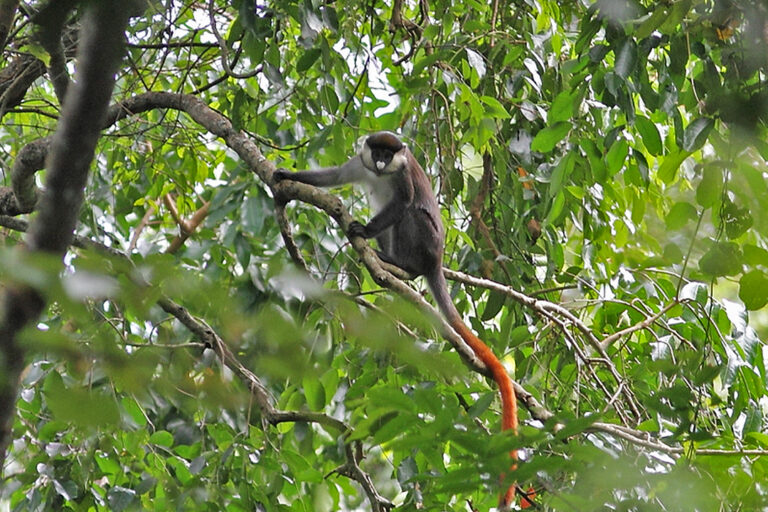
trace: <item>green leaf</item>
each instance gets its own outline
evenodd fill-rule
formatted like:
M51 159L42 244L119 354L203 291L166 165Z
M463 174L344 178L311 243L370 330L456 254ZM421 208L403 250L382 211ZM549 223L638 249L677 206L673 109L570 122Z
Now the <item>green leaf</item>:
M749 210L746 208L739 208L736 204L728 199L723 206L721 213L721 218L725 225L726 233L729 239L734 239L739 237L752 227L754 222Z
M233 434L230 427L222 423L210 423L206 425L206 430L215 442L218 449L223 450L227 449L231 444L233 440Z
M711 364L705 364L700 367L698 372L694 376L693 381L697 385L708 384L712 383L713 380L719 376L721 369L719 365Z
M704 144L708 136L714 125L713 119L709 118L698 118L689 124L686 128L683 134L683 142L682 149L689 152L693 152L701 148Z
M313 376L308 376L303 379L303 387L308 406L313 411L318 411L322 410L326 402L325 392L320 380Z
M742 301L747 309L754 311L763 308L768 302L768 276L763 272L759 270L752 270L742 276L739 282L739 297Z
M682 163L691 153L683 150L679 150L666 156L659 167L658 174L659 178L666 184L670 184L676 178L677 171Z
M666 18L659 29L662 33L667 34L673 32L678 26L691 8L691 0L681 0L673 3Z
M745 435L745 439L751 440L755 442L762 448L768 448L768 434L760 432L750 432Z
M435 52L416 59L412 72L413 76L418 76L428 67L445 58L445 55L439 51Z
M141 408L141 407L133 397L126 396L122 398L121 403L123 407L129 415L134 422L138 425L143 427L147 425L147 420L145 415Z
M555 197L545 220L545 224L550 224L556 221L559 217L563 210L565 203L565 196L563 191L561 190Z
M636 127L641 136L643 144L649 153L656 156L662 153L663 149L661 138L658 130L655 124L649 119L639 114L636 118Z
M331 113L336 112L339 106L340 102L338 97L335 91L333 86L326 84L321 88L319 97L323 100L324 105L325 105Z
M482 78L486 72L486 64L483 56L479 53L468 47L466 49L467 57L467 61L471 68L477 72L478 77Z
M576 100L580 98L580 93L579 89L568 89L559 93L557 97L553 101L548 114L548 122L552 124L563 121L567 121L573 118L576 107Z
M721 167L716 164L706 164L703 169L702 179L696 190L696 199L698 204L705 208L709 208L719 201L722 194L723 180L723 173Z
M69 422L85 427L103 427L116 424L119 420L119 411L113 396L81 388L66 388L63 383L59 386L47 388L44 393L49 407L58 420Z
M44 63L46 67L50 67L50 55L42 46L38 44L31 43L24 46L24 50L30 54Z
M611 146L606 155L606 160L608 172L611 177L620 171L623 166L629 151L629 144L625 139L621 138L615 142Z
M281 450L281 455L285 460L290 470L299 481L319 483L323 478L323 473L312 466L305 457L294 451L285 448Z
M679 263L683 261L684 254L677 244L670 243L666 245L665 244L663 252L664 259L673 264Z
M494 119L507 119L511 117L510 115L501 103L495 98L488 96L483 96L479 99L486 105L485 112L486 110L486 115Z
M496 393L482 393L479 397L471 407L467 411L468 415L472 418L476 418L480 416L483 412L487 410L496 398Z
M695 207L689 203L685 202L679 202L674 204L668 213L665 218L665 224L668 230L677 230L682 228L690 221L698 218L698 213Z
M417 423L420 423L415 415L402 413L394 416L386 422L379 428L375 432L373 436L373 443L380 444L392 440L408 431L411 426Z
M641 183L637 183L638 186L642 186L647 187L650 183L650 172L648 163L643 153L634 149L633 148L632 152L636 165L637 170L640 176Z
M532 151L546 153L553 150L556 144L563 140L568 133L572 129L572 124L568 122L559 122L551 126L546 127L537 133L532 142L531 147Z
M635 37L639 40L643 39L651 35L666 19L668 15L668 6L663 4L657 4L656 8L650 15L646 16L644 20L636 29L634 33Z
M330 401L333 396L337 390L339 383L339 371L335 368L331 368L323 374L320 379L325 393L326 402Z
M558 163L551 175L550 182L550 188L549 193L552 195L559 193L563 185L568 179L575 166L575 152L568 152Z
M623 43L616 54L614 70L619 77L626 80L630 75L637 59L637 48L633 40L628 38Z
M482 314L481 321L487 321L495 317L504 305L506 301L506 294L495 291L490 292L488 300Z
M107 475L116 475L120 474L122 470L120 465L118 461L111 455L104 453L98 453L94 458L95 462L99 469L101 471Z
M763 418L762 408L753 402L748 408L743 432L746 434L750 432L759 432L762 430Z
M606 178L605 159L603 153L598 147L592 139L586 137L579 140L579 145L581 149L586 155L588 159L590 168L595 179L601 180Z
M631 218L634 223L639 226L642 221L646 211L646 203L643 197L636 193L633 197L632 205Z
M321 54L321 50L318 48L312 48L302 53L301 57L298 60L296 66L296 71L300 73L306 72L313 64L317 61Z
M734 275L742 271L742 257L741 252L738 246L731 242L716 242L699 261L700 270L705 273L716 277Z
M158 430L151 435L149 439L150 443L169 448L173 446L174 442L173 436L170 432L163 430Z
M659 93L659 110L669 115L673 115L677 108L679 92L674 83L666 83Z
M626 81L620 77L614 72L607 72L604 77L604 82L606 87L612 96L619 97L626 83Z
M744 263L751 266L755 266L760 265L768 267L768 250L762 248L751 244L744 244L742 248L744 255Z
M512 330L509 335L509 342L508 342L511 347L515 347L528 340L531 336L528 325L519 325Z
M270 213L263 207L265 207L263 199L259 196L251 196L246 199L243 208L243 213L241 217L243 229L248 233L252 235L257 235L261 232L265 219Z
M401 411L415 413L416 409L412 399L401 390L388 387L379 386L368 391L367 396L371 403L375 404L376 408L386 411Z
M136 491L135 490L119 486L115 486L110 488L107 494L107 500L109 504L109 509L113 511L120 512L127 509L132 506L137 499Z

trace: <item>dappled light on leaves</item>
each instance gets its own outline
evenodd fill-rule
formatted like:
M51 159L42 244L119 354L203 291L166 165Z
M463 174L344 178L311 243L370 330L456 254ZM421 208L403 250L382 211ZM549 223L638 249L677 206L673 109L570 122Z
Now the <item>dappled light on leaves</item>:
M511 484L536 490L536 510L760 510L768 502L765 343L768 336L768 9L759 0L540 2L274 2L242 0L123 2L125 10L91 24L86 11L112 2L0 2L0 244L0 386L3 505L15 510L148 510L485 511L497 506L499 493ZM346 234L352 220L366 224L375 210L355 185L324 190L273 181L275 168L293 171L340 165L358 152L360 138L381 129L396 132L428 175L446 232L444 259L450 297L469 329L490 345L517 386L520 434L500 433L499 391L485 369L435 311L426 284L380 263L366 241ZM127 43L108 71L110 45L87 43L119 15L132 16L125 27L104 32ZM517 469L510 469L509 451L521 452Z

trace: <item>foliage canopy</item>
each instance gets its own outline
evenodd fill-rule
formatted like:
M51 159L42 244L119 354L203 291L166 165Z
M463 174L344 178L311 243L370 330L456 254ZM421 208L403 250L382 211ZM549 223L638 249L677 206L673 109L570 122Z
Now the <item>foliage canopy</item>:
M766 368L768 281L768 9L758 0L452 2L447 0L348 1L174 0L137 5L118 2L0 0L1 215L0 420L3 510L388 510L489 510L495 506L512 447L527 453L513 479L536 488L541 510L742 510L768 507L768 398ZM481 366L461 357L423 303L420 280L407 283L382 271L367 245L343 235L349 221L370 216L365 203L351 186L327 192L270 182L275 166L299 169L338 164L350 157L360 136L383 129L400 132L434 182L447 229L446 260L455 300L470 326L495 350L522 388L520 436L498 433L499 402ZM125 32L127 44L113 60L114 35ZM78 187L75 171L89 169L88 184Z

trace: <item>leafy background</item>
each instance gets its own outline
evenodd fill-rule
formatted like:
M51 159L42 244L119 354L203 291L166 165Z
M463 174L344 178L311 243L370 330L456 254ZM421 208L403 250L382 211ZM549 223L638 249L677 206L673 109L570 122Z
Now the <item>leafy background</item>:
M19 336L25 359L0 498L2 510L386 510L488 510L495 506L510 447L524 448L525 457L514 478L537 489L541 510L758 510L768 505L765 337L768 332L768 186L766 176L768 9L758 0L451 2L447 0L368 2L152 1L127 25L127 45L113 96L115 105L154 91L190 95L240 129L267 159L261 168L188 110L158 106L124 117L101 132L73 245L63 261L22 249L30 213L4 210L0 272L6 291L20 284L42 291L48 308ZM383 128L401 133L434 182L447 228L445 265L462 273L450 288L469 325L489 343L527 393L519 437L498 433L499 405L493 383L466 365L419 306L373 279L322 202L269 186L272 165L298 169L339 164L352 154L358 137ZM6 187L22 148L56 131L62 113L53 73L63 58L65 75L74 72L84 2L67 2L74 10L45 10L55 3L2 1L11 11L0 67L0 149ZM333 191L359 220L369 216L359 192L347 187ZM55 46L40 35L47 19L59 27ZM297 199L284 209L274 198Z

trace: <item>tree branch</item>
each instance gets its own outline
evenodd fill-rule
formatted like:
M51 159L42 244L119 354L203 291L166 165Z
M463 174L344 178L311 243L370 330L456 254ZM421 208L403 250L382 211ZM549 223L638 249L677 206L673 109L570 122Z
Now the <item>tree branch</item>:
M12 27L19 1L20 0L0 0L0 53L4 50L11 27Z
M680 304L680 301L675 300L666 305L657 313L631 326L605 337L600 343L601 348L606 349L616 341L636 331L650 327L672 308Z
M69 91L60 122L56 132L51 140L46 191L40 201L40 211L30 228L27 238L27 250L63 255L73 239L73 233L83 198L83 191L99 134L102 120L108 106L119 61L122 54L123 32L128 20L128 10L116 0L103 0L89 5L82 23L80 46L78 50L78 81ZM5 289L0 316L0 421L0 468L4 464L7 448L12 437L11 429L15 418L14 410L20 373L23 366L24 353L17 340L18 333L37 318L45 306L45 301L41 292L25 285L11 285Z
M193 234L208 215L210 206L210 201L205 201L203 205L195 211L189 220L182 219L179 215L174 201L170 194L166 194L163 199L171 214L179 227L180 233L171 242L165 252L171 254L173 254L179 250L187 239Z
M66 92L70 84L69 76L66 67L66 58L62 40L62 32L70 12L75 7L77 2L73 0L63 0L56 2L49 2L39 13L34 16L33 21L39 28L37 36L41 44L50 56L48 68L48 74L60 104L63 104Z

